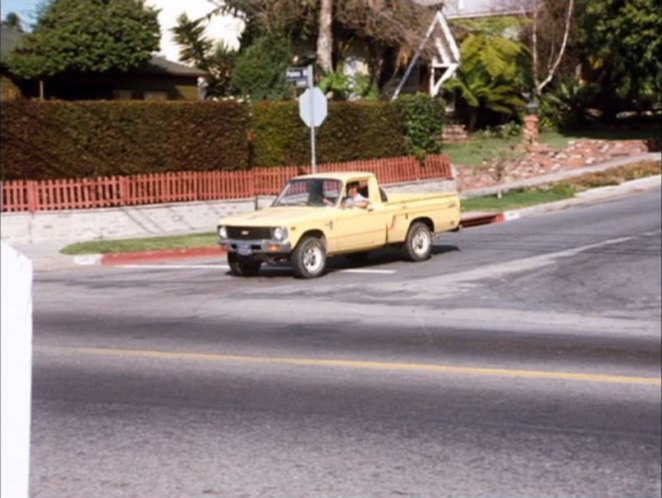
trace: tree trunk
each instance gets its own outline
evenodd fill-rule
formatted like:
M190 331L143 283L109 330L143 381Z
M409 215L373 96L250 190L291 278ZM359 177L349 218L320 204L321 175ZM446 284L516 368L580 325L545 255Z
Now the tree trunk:
M319 26L317 44L317 62L323 72L328 73L333 72L332 53L333 44L332 27L332 20L333 0L321 0L319 20Z
M536 87L536 93L541 94L546 85L551 82L560 63L564 55L568 42L574 9L574 0L568 0L568 3L564 23L562 40L555 60L548 65L547 74L543 81L540 81L537 72L538 68L536 38L538 5L534 2L534 22L533 26L534 76Z
M468 112L469 110L469 115L468 130L470 133L476 130L477 123L478 119L478 116L479 108L469 107Z

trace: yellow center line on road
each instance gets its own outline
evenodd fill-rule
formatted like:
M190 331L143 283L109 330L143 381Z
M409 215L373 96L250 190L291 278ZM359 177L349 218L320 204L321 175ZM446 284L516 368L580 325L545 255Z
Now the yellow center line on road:
M526 370L499 368L490 368L427 364L400 363L348 360L276 357L267 357L197 353L118 349L92 348L78 348L56 347L60 350L64 349L81 353L100 355L167 359L174 360L245 363L336 368L429 373L534 379L563 380L571 381L662 386L662 379L658 377L646 377L590 373L583 373L556 371Z

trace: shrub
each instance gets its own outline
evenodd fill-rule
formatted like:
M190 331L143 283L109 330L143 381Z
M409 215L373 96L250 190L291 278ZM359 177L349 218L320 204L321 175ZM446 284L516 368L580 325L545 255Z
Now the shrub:
M226 170L248 169L253 166L302 165L310 163L310 131L300 119L297 101L264 101L250 105L233 101L215 102L67 102L6 101L0 110L2 141L0 152L3 180L72 178L184 171ZM317 162L324 163L407 155L403 118L397 107L387 102L330 102L328 118L316 132Z
M251 148L252 152L251 163L258 166L270 166L304 164L310 161L309 130L301 120L298 111L298 103L294 101L282 102L255 102L252 107L252 126L251 133L252 139Z
M379 91L376 82L372 80L367 76L362 74L351 75L347 75L339 71L328 73L323 77L319 85L322 91L326 94L331 93L333 96L333 100L354 100L361 99L371 101L375 101L379 99Z
M249 115L246 105L233 102L168 102L160 103L138 102L56 102L10 101L3 103L1 111L2 143L0 161L2 165L2 179L39 179L118 175L189 170L198 171L211 170L248 169L248 148L247 135Z
M233 92L240 96L248 96L252 101L267 100L275 100L292 99L294 92L293 85L286 81L285 74L292 57L292 52L289 40L283 37L267 36L258 39L249 47L237 57L232 77Z
M541 126L545 128L553 127L564 128L575 128L584 124L587 119L587 113L592 101L597 94L598 88L596 84L582 84L575 82L562 82L553 91L543 96L541 100Z
M423 94L400 96L396 101L396 105L403 115L405 130L405 139L408 153L421 158L428 154L440 153L442 144L441 138L443 126L444 110L444 101L438 98L432 98Z
M318 163L326 163L407 155L401 117L397 109L388 103L380 102L330 102L327 119L316 131L316 154ZM253 105L253 124L252 161L255 166L301 165L311 162L310 129L300 120L297 102L260 102Z

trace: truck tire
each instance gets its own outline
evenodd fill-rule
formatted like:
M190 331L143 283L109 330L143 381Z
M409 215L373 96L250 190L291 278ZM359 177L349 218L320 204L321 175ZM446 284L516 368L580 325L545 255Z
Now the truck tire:
M247 277L256 275L259 271L261 266L261 261L248 257L241 257L234 253L230 252L227 256L227 260L232 274L238 276Z
M432 237L430 229L425 223L419 222L415 222L410 227L405 241L402 247L404 259L415 262L425 260L430 257L432 248Z
M323 274L326 266L326 249L323 241L316 237L312 236L308 236L299 241L291 256L291 263L293 270L294 276L298 278L314 278Z

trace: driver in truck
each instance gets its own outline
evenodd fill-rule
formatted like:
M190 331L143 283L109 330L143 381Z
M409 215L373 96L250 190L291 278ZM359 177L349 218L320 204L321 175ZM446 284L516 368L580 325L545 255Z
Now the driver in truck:
M345 208L350 207L358 207L363 209L367 208L369 203L368 199L363 196L359 191L359 182L349 182L347 185L347 192L348 194L344 201L343 205Z

